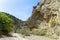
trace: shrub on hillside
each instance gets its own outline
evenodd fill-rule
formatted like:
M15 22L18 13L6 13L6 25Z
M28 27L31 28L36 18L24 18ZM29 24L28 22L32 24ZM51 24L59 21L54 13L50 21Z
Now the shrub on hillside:
M12 31L13 31L13 25L12 24L13 20L6 15L5 16L4 12L0 12L0 34L7 34Z

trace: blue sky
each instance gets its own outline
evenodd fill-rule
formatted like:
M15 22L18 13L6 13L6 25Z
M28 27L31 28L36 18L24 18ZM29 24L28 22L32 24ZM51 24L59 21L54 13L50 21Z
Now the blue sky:
M30 17L32 13L32 10L33 6L34 6L39 2L42 0L0 0L0 11L6 12L18 18L23 20L27 20L29 16Z

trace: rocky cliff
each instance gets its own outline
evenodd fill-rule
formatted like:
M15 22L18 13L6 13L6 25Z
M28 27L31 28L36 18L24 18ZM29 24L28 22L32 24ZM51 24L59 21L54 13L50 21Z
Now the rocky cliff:
M55 37L56 35L56 37L60 35L60 29L59 31L60 27L60 0L43 0L35 6L33 7L32 16L28 19L28 23L30 26L29 27L33 29L34 28L38 28L38 29L43 31L43 29L46 35Z

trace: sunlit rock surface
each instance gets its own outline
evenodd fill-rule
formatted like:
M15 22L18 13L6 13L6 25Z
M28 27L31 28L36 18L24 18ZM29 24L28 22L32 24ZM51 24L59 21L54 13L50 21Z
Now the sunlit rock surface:
M28 19L30 27L30 28L34 29L32 28L37 28L41 30L45 30L46 35L51 36L53 38L57 38L60 34L60 0L43 0L35 6L33 7L32 16ZM33 24L33 25L32 26L32 24Z

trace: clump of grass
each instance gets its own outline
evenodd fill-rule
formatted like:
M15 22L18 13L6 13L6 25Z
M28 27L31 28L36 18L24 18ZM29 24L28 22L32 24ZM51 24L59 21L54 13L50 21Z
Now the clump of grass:
M53 17L52 17L49 22L49 26L52 27L54 27L57 23L56 19Z
M21 30L17 33L19 33L26 36L30 36L30 32L29 29L25 28L21 28L23 29L19 29Z
M31 34L36 35L44 36L45 34L45 32L41 30L37 29L38 30L32 30Z

